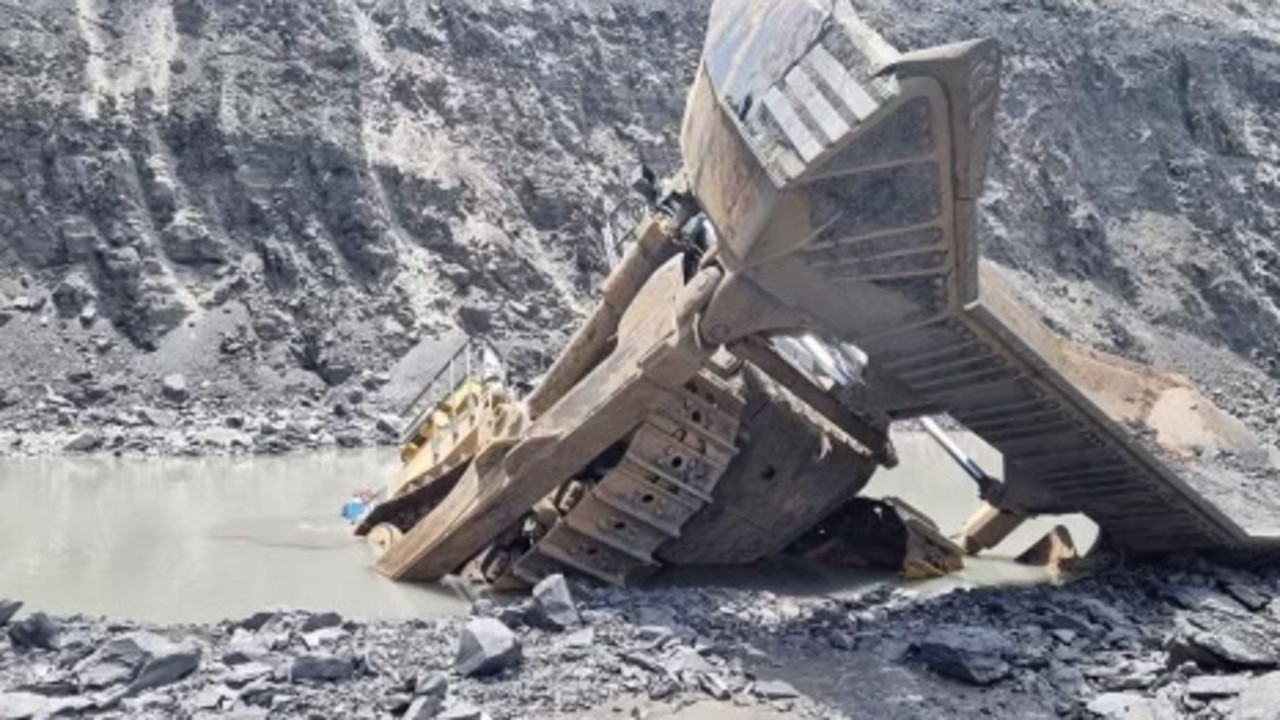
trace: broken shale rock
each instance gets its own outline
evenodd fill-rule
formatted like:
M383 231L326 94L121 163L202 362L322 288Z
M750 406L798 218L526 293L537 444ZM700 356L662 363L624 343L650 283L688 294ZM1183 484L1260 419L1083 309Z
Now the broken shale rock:
M1271 598L1266 594L1251 586L1238 583L1227 583L1224 587L1225 591L1245 608L1253 612L1260 612L1266 609L1271 602Z
M914 649L913 657L938 674L975 685L990 685L1007 676L1011 671L1010 665L1002 658L1012 651L1012 644L997 631L982 627L953 625L940 627L930 632Z
M437 720L490 720L490 715L480 708L465 702L461 702L446 709L437 716Z
M342 616L335 612L323 612L314 614L308 615L299 628L300 632L305 633L310 633L319 630L338 627L343 623Z
M288 667L288 677L291 682L308 681L317 681L330 682L348 680L354 675L355 671L354 661L349 657L318 654L309 654L299 656L293 659Z
M404 720L431 720L438 717L443 705L443 698L436 696L419 696L414 698L401 717Z
M42 612L37 612L20 621L11 623L8 628L8 635L14 647L18 649L30 649L53 650L59 649L59 642L62 632L61 626Z
M200 664L201 650L192 639L176 643L150 632L140 631L123 636L110 641L75 666L75 673L83 689L103 689L125 684L130 695L173 683L196 671Z
M517 666L522 658L522 647L519 639L508 627L496 619L487 617L478 617L470 620L463 630L455 659L455 669L461 674L471 676L491 675Z
M1213 675L1204 675L1191 678L1187 683L1186 693L1188 697L1199 699L1212 699L1238 695L1245 686L1248 680L1248 676L1238 675L1217 676Z
M1166 701L1156 698L1148 698L1137 693L1119 692L1109 692L1098 695L1085 706L1090 716L1107 720L1174 720L1178 715L1175 709Z
M48 716L51 703L49 699L43 696L28 692L0 692L0 720L26 720L31 718Z
M755 683L753 689L753 693L760 698L767 700L784 700L799 697L799 693L791 684L784 681L776 680L760 681Z
M1280 666L1280 660L1274 652L1258 648L1225 632L1214 632L1185 628L1175 634L1167 643L1168 667L1175 667L1189 661L1205 669L1270 669Z
M230 666L256 661L266 657L270 653L270 649L264 641L251 632L242 628L236 628L226 645L221 658L223 663Z
M21 608L23 603L19 601L0 599L0 626L7 624Z

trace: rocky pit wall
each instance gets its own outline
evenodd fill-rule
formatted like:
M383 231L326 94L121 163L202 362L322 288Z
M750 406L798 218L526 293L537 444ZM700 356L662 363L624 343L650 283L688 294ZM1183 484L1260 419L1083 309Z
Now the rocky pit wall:
M141 454L255 452L388 441L394 413L412 390L392 380L431 361L433 342L455 330L484 335L504 345L525 377L543 366L587 307L605 268L599 233L604 210L627 195L625 178L641 159L663 172L674 171L680 113L702 40L706 4L669 1L543 3L375 0L278 3L199 0L31 1L0 7L0 453L23 454L94 450ZM1031 4L997 1L857 0L867 18L903 49L986 35L1001 40L1008 57L995 152L984 202L982 246L1028 303L1059 331L1103 349L1184 372L1273 441L1280 432L1280 348L1279 145L1277 24L1266 2L1148 4L1131 0Z

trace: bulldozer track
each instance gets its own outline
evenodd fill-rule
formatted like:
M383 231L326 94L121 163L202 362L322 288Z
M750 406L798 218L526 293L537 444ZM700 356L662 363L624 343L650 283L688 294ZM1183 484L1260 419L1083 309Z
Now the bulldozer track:
M534 583L564 566L619 586L644 578L659 566L653 555L663 543L678 537L684 524L712 499L712 493L736 452L735 440L745 403L733 388L707 370L676 392L681 396L679 414L656 412L648 416L631 438L622 460L597 481L509 571L524 583Z

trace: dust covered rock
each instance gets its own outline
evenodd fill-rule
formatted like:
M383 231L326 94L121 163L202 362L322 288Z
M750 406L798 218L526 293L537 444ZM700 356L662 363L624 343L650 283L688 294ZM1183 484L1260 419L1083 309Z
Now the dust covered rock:
M176 643L155 634L146 631L133 633L112 640L76 665L74 671L81 687L88 689L102 689L124 684L131 695L173 683L195 671L200 664L201 650L190 640Z
M531 591L531 604L525 616L533 624L555 630L566 630L578 624L580 620L569 586L562 574L557 573L548 576L537 583Z
M454 664L455 670L464 675L490 675L518 665L522 657L521 642L509 628L494 618L478 617L471 620L462 631Z

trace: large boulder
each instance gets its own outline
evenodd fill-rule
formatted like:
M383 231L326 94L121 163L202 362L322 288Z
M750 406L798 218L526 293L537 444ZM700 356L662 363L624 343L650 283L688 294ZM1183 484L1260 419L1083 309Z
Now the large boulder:
M130 695L173 683L190 675L200 666L201 650L194 640L174 642L153 633L142 631L128 634L110 641L75 666L75 673L83 689L93 690L126 685Z
M554 574L545 578L535 585L532 591L532 603L526 616L530 624L552 630L564 630L579 624L580 618L564 576L560 574Z
M491 675L516 666L520 663L522 656L522 649L520 641L508 627L496 619L487 617L478 617L470 620L462 632L455 660L455 668L460 674L472 676Z
M62 281L53 289L52 296L53 302L60 317L65 318L74 318L91 305L96 298L96 293L91 284L87 279L79 275L70 275Z

